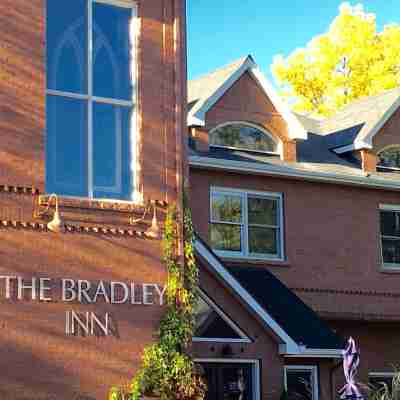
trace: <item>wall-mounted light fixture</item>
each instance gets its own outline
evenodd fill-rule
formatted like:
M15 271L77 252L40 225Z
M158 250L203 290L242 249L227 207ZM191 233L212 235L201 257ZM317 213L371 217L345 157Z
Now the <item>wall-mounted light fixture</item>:
M59 212L58 203L58 197L56 194L52 194L49 198L48 208L50 208L52 198L53 199L55 199L55 204L56 208L53 217L52 221L51 221L47 224L47 228L52 232L57 233L64 233L65 231L65 225L63 221Z
M152 223L149 229L146 230L146 235L150 237L155 239L159 239L161 235L160 229L157 218L156 206L154 204L154 209L153 214Z

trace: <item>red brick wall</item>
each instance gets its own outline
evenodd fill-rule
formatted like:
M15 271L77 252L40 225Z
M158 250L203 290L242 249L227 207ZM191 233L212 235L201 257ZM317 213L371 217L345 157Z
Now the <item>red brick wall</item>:
M399 131L400 117L400 110L397 110L376 135L373 139L373 149L375 153L377 153L384 148L390 145L396 144L400 144L400 135Z
M45 41L44 28L44 0L35 0L27 2L22 0L3 0L0 5L0 36L1 40L0 53L0 136L1 140L0 153L0 174L2 183L25 185L44 188L44 150L45 102L44 45Z
M185 45L184 30L184 18L175 18L175 14L184 15L184 2L171 0L161 3L156 0L140 1L138 11L140 19L141 29L138 45L138 93L140 164L137 179L145 198L173 201L176 197L176 172L177 158L181 158L186 102L185 94L186 76L186 61L184 51L181 47ZM0 3L0 34L1 38L0 59L0 135L2 145L0 151L2 183L39 187L43 192L45 177L45 49L45 0L35 0L28 3L22 0L5 0Z
M135 236L134 230L145 230L149 225L149 214L142 225L129 226L129 217L140 218L144 210L133 207L131 214L114 203L108 212L101 205L75 210L61 206L61 213L70 227L76 228L74 233L56 234L47 232L45 226L52 216L54 209L45 217L38 218L34 212L38 199L30 190L31 185L44 191L45 163L44 147L45 141L45 0L6 0L0 2L0 157L1 161L0 198L1 263L0 275L20 275L27 278L38 277L77 279L166 284L166 271L161 262L161 244L157 239L153 241ZM0 399L28 400L73 399L79 395L94 399L105 399L111 385L125 383L135 374L144 346L153 341L163 309L159 307L99 304L91 305L4 300L4 289L0 282L0 345L2 352L0 363ZM137 177L144 197L178 203L179 210L184 160L183 136L186 100L185 12L183 0L146 0L139 3L139 14L141 29L138 46L138 94L140 165ZM66 337L65 332L65 312L69 309L86 312L110 313L115 323L115 334L110 337ZM158 213L161 227L164 219L164 210Z
M227 363L232 359L255 359L260 360L262 389L262 398L267 398L273 400L279 399L283 389L283 373L284 359L278 354L279 348L277 342L255 318L253 314L249 313L230 293L203 268L201 269L201 286L210 298L218 304L218 305L254 342L249 344L243 343L231 343L233 353L232 357L225 357ZM224 358L221 354L224 343L205 343L195 342L193 348L194 356L204 358Z
M139 1L139 14L142 29L139 44L139 106L141 122L140 133L142 144L140 155L141 163L141 176L142 188L145 197L171 201L175 199L177 194L176 169L183 157L183 138L186 134L186 77L184 6L184 0L174 1L170 0L163 2L156 0ZM177 11L179 18L176 18Z
M191 169L191 198L196 229L203 238L208 239L209 203L209 186L217 186L282 193L284 200L284 221L286 262L260 262L260 267L267 266L290 287L304 290L298 293L322 312L340 314L346 313L359 315L364 313L378 316L385 315L400 318L397 296L399 296L400 274L381 273L380 266L379 214L378 209L380 203L398 204L400 200L399 194L394 192L328 184L313 183L304 181L198 170Z
M281 115L266 96L261 88L249 73L245 73L206 114L206 130L210 130L220 124L225 122L236 121L246 121L258 124L266 129L283 143L283 156L286 161L296 161L296 146L289 140L288 128L286 123Z

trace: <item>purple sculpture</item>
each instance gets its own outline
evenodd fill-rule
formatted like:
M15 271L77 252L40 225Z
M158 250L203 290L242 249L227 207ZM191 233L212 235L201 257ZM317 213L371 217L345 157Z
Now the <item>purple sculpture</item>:
M356 384L355 379L357 368L360 362L359 352L357 350L354 339L350 337L346 348L343 352L343 365L346 382L344 386L339 392L341 399L346 399L363 400L364 398Z

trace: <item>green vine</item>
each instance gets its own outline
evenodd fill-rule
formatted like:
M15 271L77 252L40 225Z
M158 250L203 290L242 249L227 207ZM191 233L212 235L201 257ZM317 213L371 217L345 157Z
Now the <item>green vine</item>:
M194 363L188 351L194 333L195 309L198 298L198 271L194 254L194 235L190 210L187 206L185 199L183 221L184 249L184 266L180 263L177 250L179 237L178 214L175 206L169 208L167 213L163 243L163 260L167 268L168 276L166 295L167 310L160 323L158 342L145 348L142 359L142 365L137 374L126 388L113 388L110 393L109 400L138 400L143 396L148 395L158 397L162 400L201 400L205 398L206 386L196 371Z

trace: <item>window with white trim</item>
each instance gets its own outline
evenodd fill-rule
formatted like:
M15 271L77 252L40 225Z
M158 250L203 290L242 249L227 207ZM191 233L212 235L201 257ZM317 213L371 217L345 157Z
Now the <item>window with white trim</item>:
M278 144L271 133L256 125L244 122L230 122L219 126L210 131L209 136L209 143L211 147L217 147L228 148L251 151L278 154Z
M385 268L400 268L400 207L398 207L387 205L380 205L380 225L381 243L382 263Z
M195 311L195 329L193 341L214 342L241 342L250 343L251 341L245 333L238 327L236 323L223 312L203 291L200 291L197 305Z
M400 171L400 145L392 145L387 147L380 151L377 155L378 161L377 166L379 170L386 171L384 170L393 171Z
M285 375L284 377L285 389L290 400L318 400L318 370L316 366L300 366L295 365L291 366L285 366Z
M393 372L370 372L369 375L369 386L371 389L378 390L386 391L385 388L390 394L392 391L393 383L393 379L399 379L395 377L397 375Z
M220 188L211 188L210 197L210 240L213 248L221 257L239 257L260 258L283 259L283 238L282 195L278 193L269 193Z
M67 1L47 0L47 62L46 151L46 192L69 196L131 200L134 194L135 162L136 140L135 104L136 94L135 81L136 61L135 46L136 24L136 8L131 0L73 0Z

